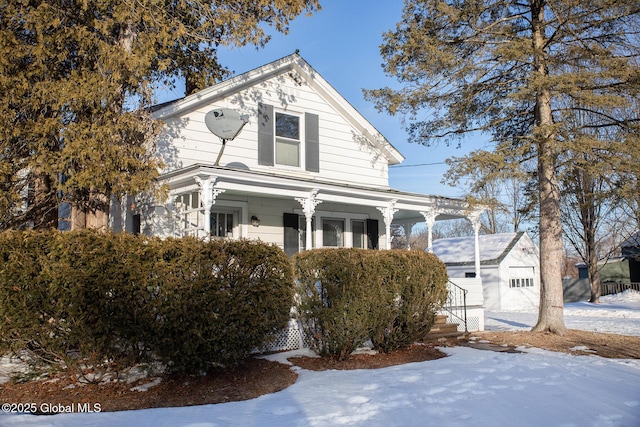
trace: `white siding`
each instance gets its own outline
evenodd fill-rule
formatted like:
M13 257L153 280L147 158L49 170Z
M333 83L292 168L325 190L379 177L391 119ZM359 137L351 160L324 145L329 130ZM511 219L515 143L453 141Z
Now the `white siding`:
M304 85L298 87L290 78L279 76L230 96L216 101L180 116L165 119L166 133L159 142L159 152L165 163L165 172L199 163L213 164L222 146L219 139L208 131L204 123L204 115L213 108L231 108L248 117L249 121L235 140L228 141L219 165L242 164L251 170L273 172L280 174L349 184L380 188L388 186L388 174L387 159L353 126L326 101L308 86ZM307 112L317 114L319 118L320 155L320 173L307 172L302 169L292 169L260 166L257 162L257 107L259 102L273 105L275 110L303 114Z
M518 242L505 258L501 264L500 282L501 304L497 309L508 311L515 311L536 309L539 304L540 281L539 274L539 261L537 249L528 236L524 235ZM522 268L531 269L534 280L534 287L528 287L510 288L511 271L515 268L519 269Z
M539 303L540 282L539 273L539 257L537 248L529 236L525 233L503 259L499 264L481 264L481 275L484 292L484 308L488 310L501 311L511 311L532 310L537 308ZM509 284L510 278L510 269L519 267L532 269L534 273L534 286L530 287L510 288ZM470 262L463 265L447 265L447 272L454 282L459 278L464 278L466 273L473 273L475 266ZM456 250L451 250L452 254L446 253L450 258L466 260L472 256L467 253L460 253ZM491 248L496 254L501 251L495 252L498 248ZM473 238L464 238L465 242ZM482 261L491 261L486 259Z

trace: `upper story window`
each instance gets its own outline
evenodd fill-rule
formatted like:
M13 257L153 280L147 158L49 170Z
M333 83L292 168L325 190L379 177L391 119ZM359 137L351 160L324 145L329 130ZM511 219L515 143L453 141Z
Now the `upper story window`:
M303 168L310 172L319 172L319 120L318 115L310 113L298 114L289 112L275 111L273 105L258 103L258 164L265 166L280 166L298 168Z
M275 163L281 165L300 167L301 138L300 117L284 113L276 112L275 117Z

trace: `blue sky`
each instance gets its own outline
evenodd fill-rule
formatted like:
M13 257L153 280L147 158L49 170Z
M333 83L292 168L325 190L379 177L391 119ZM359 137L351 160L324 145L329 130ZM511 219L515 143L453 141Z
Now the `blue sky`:
M287 35L271 32L273 37L266 47L258 50L251 46L238 49L220 49L219 61L237 75L293 53L297 48L302 57L317 71L394 145L406 158L404 165L428 163L443 163L446 158L453 156L462 156L468 151L479 147L481 142L470 139L465 141L460 149L443 145L431 147L408 143L401 117L377 112L371 103L363 99L362 88L374 89L386 86L397 86L397 82L383 73L379 47L382 43L382 33L394 28L401 17L403 0L372 1L368 0L320 0L322 10L311 16L301 16L294 20ZM429 166L411 167L391 167L390 172L390 186L399 190L454 197L460 197L464 190L439 184L447 167L444 163ZM183 93L177 93L172 98L180 97Z

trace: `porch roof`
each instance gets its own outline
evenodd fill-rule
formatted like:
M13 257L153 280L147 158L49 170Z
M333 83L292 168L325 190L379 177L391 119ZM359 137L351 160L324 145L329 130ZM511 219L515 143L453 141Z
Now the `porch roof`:
M223 190L228 194L244 194L275 198L307 198L311 191L317 190L315 200L372 207L386 207L392 204L397 211L393 217L393 223L412 222L421 222L425 220L422 212L432 211L436 212L436 220L443 220L467 217L468 205L463 200L437 196L405 192L387 187L369 187L329 182L320 179L307 177L302 174L298 177L283 176L275 173L248 170L241 167L217 166L197 164L163 174L159 180L169 185L171 196L199 189L194 177L204 178L216 177L215 188Z

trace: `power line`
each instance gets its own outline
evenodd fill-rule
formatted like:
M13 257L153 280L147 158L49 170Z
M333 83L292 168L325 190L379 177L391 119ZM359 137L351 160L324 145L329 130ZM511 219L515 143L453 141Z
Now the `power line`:
M433 163L424 163L420 164L404 165L391 165L390 168L396 168L413 167L426 166L439 165L443 165L447 163L443 162L435 162Z

